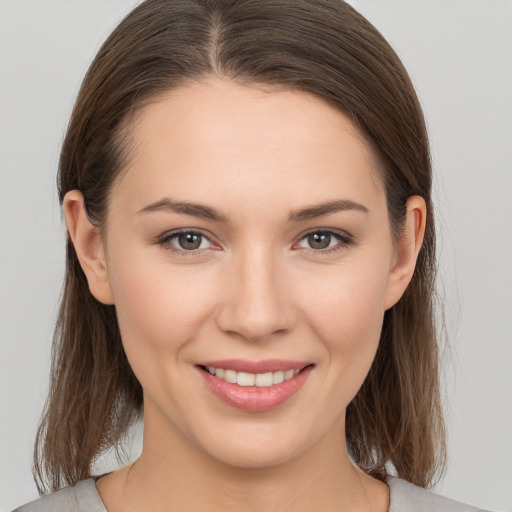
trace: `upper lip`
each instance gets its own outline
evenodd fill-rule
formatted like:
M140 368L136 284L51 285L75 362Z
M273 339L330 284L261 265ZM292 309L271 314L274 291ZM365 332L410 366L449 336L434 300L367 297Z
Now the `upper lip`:
M306 362L288 360L274 359L255 361L243 359L224 359L226 360L202 361L196 364L200 366L217 368L221 368L227 370L233 370L239 372L258 374L283 370L301 370L312 363Z

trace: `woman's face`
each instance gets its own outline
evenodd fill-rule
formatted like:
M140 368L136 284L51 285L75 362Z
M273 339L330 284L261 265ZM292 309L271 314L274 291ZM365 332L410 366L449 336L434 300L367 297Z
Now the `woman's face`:
M175 90L140 111L133 122L133 149L129 164L112 189L103 241L109 282L128 359L144 390L146 434L162 438L173 436L191 449L236 466L262 467L289 460L328 438L343 441L344 411L364 381L376 352L385 310L397 301L404 287L396 276L397 258L390 231L384 190L371 152L350 119L313 96L297 92L268 92L214 79Z

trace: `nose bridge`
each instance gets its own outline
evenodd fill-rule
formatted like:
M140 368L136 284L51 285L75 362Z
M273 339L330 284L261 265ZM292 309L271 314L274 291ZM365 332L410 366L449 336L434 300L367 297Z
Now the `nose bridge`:
M253 244L239 253L231 263L227 276L228 281L227 286L229 292L223 304L218 318L220 328L227 332L235 332L247 339L254 340L260 339L275 333L288 331L293 325L295 320L292 298L286 286L284 270L270 243Z

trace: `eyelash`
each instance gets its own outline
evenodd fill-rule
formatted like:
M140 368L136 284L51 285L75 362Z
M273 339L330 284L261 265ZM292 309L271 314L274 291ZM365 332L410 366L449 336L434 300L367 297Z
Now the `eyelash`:
M347 233L339 231L326 229L318 229L307 232L300 237L299 242L303 241L303 240L312 235L328 235L334 238L338 243L333 246L324 249L320 249L306 248L306 250L314 252L315 254L319 254L324 255L329 254L345 249L354 244L354 240L352 236Z
M171 241L181 235L186 234L191 234L198 235L207 240L211 242L210 238L201 232L196 230L190 229L183 229L179 230L166 233L157 239L157 244L165 249L170 251L181 256L192 257L200 255L201 250L189 250L191 251L184 250L172 245Z
M334 237L338 242L335 246L322 249L304 248L307 250L321 255L330 254L346 248L354 244L353 237L347 233L329 229L317 229L305 233L299 238L299 242L314 234L321 235L328 235ZM198 256L205 249L184 250L172 245L171 241L181 235L186 234L191 234L198 235L211 242L210 238L200 231L189 229L183 229L166 233L157 239L156 243L167 250L182 256L191 257Z

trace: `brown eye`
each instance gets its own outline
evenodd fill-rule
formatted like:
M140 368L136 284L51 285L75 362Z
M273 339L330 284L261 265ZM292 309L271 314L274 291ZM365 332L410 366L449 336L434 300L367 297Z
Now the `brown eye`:
M179 233L176 238L180 248L186 250L195 250L200 248L202 241L203 237L201 234L193 233Z
M330 230L320 230L316 231L313 231L304 235L298 243L298 247L323 254L329 253L346 248L353 244L353 237L347 233Z
M331 238L332 238L330 233L324 233L318 232L320 233L313 233L307 236L307 240L310 247L313 249L321 250L329 247L331 243Z
M211 242L208 237L201 233L201 232L189 230L182 230L171 233L167 233L158 239L158 244L167 249L179 253L189 253L193 254L201 252L205 249L209 249L213 248Z

